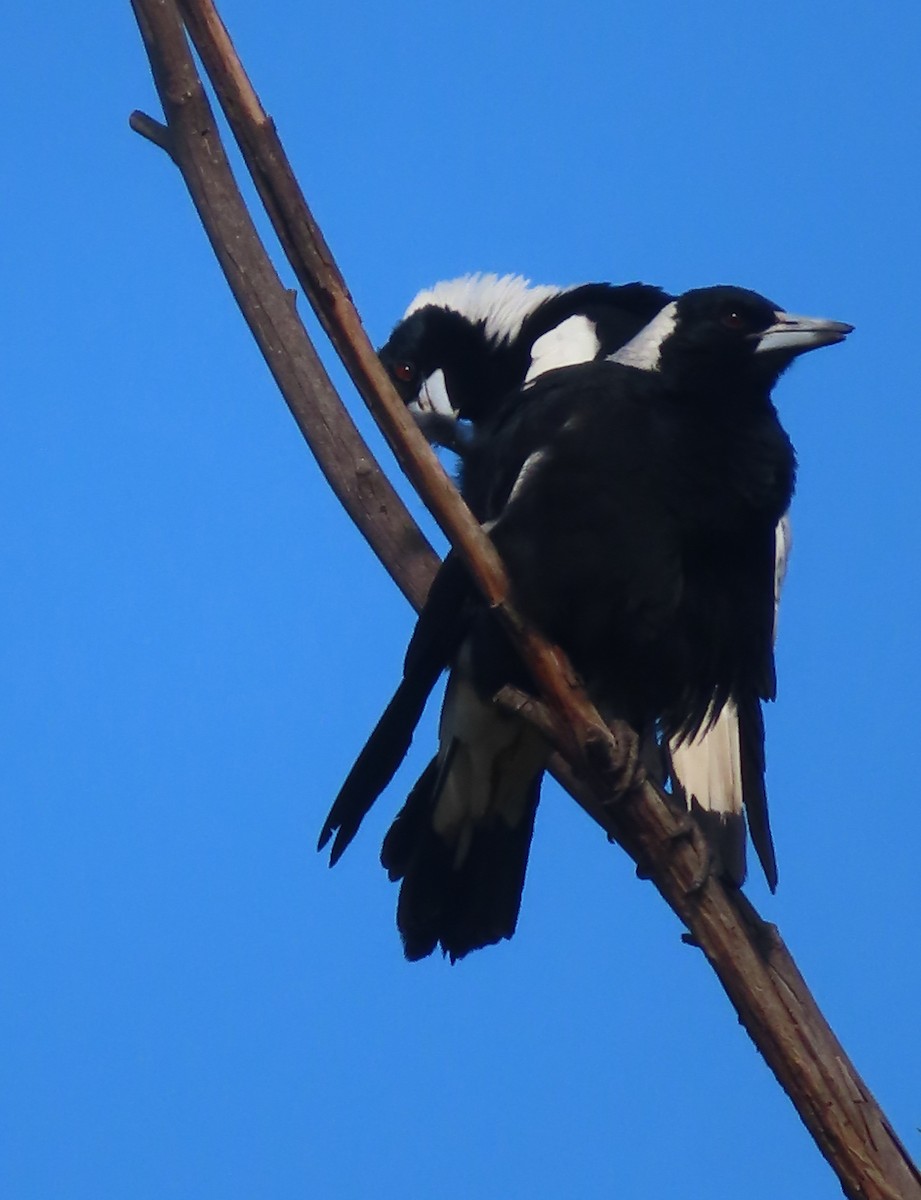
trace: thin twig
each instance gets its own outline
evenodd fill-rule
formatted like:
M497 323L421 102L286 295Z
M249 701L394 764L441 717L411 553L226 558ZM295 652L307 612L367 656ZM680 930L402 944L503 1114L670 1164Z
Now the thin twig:
M173 146L169 127L151 117L142 111L136 110L129 116L129 125L131 129L139 134L167 153L172 158L173 156Z
M699 887L698 857L687 825L649 783L612 805L610 789L595 773L583 779L584 759L576 752L577 773L566 767L560 772L594 818L649 870L656 886L687 927L719 977L740 1018L791 1099L852 1200L920 1200L921 1176L822 1016L774 927L764 923L746 899L710 878ZM488 599L512 622L523 655L539 681L548 719L580 752L598 731L598 718L563 665L562 657L518 622L507 603L507 581L491 547L456 497L387 381L366 338L338 270L307 209L271 123L261 107L210 1L182 0L186 20L277 231L301 282L406 470L454 544L460 548ZM264 253L249 224L245 241L240 242L240 200L179 23L174 0L133 0L170 130L175 157L231 285L278 380L287 377L277 358L292 353L296 338L273 343L251 313L269 302L279 281L264 269ZM363 531L407 594L424 590L407 582L406 553L430 579L431 558L414 535L403 546L394 534L393 511L368 515ZM335 419L326 413L336 396L324 392L320 408L306 402L295 414L309 441L316 436L315 426ZM350 491L342 479L354 480L354 469L331 458L326 465L338 494ZM330 387L323 375L318 387Z

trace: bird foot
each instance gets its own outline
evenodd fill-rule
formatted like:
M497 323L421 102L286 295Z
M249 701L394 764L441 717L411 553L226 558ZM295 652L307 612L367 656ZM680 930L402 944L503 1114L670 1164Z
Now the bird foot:
M590 731L584 743L584 752L587 763L592 772L600 776L606 783L609 793L606 803L617 803L627 794L641 786L646 780L646 769L640 755L640 743L634 731L623 722L613 722L610 730L597 729Z

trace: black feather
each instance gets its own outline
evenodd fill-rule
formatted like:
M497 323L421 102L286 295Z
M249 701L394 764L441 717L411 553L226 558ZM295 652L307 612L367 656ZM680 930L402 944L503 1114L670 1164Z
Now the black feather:
M429 955L439 944L453 963L471 951L512 936L517 924L540 788L539 776L530 786L521 819L511 826L496 812L478 826L461 862L457 861L457 846L436 834L432 822L438 766L434 759L420 778L384 840L380 859L392 881L401 880L396 919L407 959L414 961Z
M748 696L739 711L742 779L749 833L771 891L775 892L778 882L778 874L773 840L770 828L765 780L765 742L763 717L760 705L753 696Z
M793 450L770 400L771 387L795 354L842 338L849 327L817 323L809 340L789 339L789 321L766 299L734 287L687 292L656 322L649 370L605 360L550 371L503 400L483 384L490 403L474 419L474 434L464 457L464 489L504 560L519 609L567 652L604 715L659 734L673 745L709 729L730 700L738 710L742 782L753 841L771 887L777 878L764 783L764 739L761 704L774 696L773 640L775 527L789 506L796 472ZM338 826L345 845L404 752L422 704L441 668L450 660L451 674L440 729L441 749L423 773L385 839L381 858L392 879L401 881L397 918L407 957L419 959L439 945L453 959L512 934L517 921L546 748L529 726L491 707L493 693L505 681L527 682L527 675L490 612L461 573L452 585L451 562L445 564L444 603L427 604L407 653L403 684L356 768L358 783L334 804L323 838ZM720 868L737 884L745 876L741 821L730 817L712 832ZM767 330L774 331L770 352L761 352Z
M403 677L394 695L358 757L334 802L319 836L318 850L323 850L335 832L329 865L334 866L357 832L364 818L378 797L390 782L408 750L426 702L440 675L449 665L463 638L471 616L472 584L461 560L452 554L448 556L436 575L418 619L405 656Z

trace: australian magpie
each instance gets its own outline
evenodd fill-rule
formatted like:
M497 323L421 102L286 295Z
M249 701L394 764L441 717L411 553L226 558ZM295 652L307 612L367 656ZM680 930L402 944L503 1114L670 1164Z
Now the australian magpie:
M656 729L672 743L698 735L730 701L737 712L742 786L756 848L770 878L773 868L765 795L761 702L774 696L773 644L776 525L791 501L795 471L794 453L771 402L772 385L797 354L844 339L851 326L789 315L761 296L735 287L694 290L671 302L614 357L546 372L509 397L467 449L466 473L483 498L483 518L511 576L515 601L529 618L567 651L604 717L626 719L636 730ZM427 693L444 665L451 668L441 721L439 753L423 773L385 839L382 859L392 878L402 880L397 918L407 958L423 958L439 944L452 960L515 931L546 748L531 728L504 714L497 719L490 700L503 681L528 685L523 670L454 559L449 555L417 624L399 689L334 804L321 835L321 847L336 833L331 860L337 860L403 755Z
M571 287L535 286L521 276L484 274L440 282L416 295L380 352L381 361L429 440L463 454L469 423L475 426L491 417L508 394L546 370L610 355L633 337L673 298L657 287L637 282L620 285L590 283Z
M520 276L473 275L439 283L417 295L379 353L395 384L429 439L465 456L471 426L484 431L510 390L555 367L612 356L673 298L652 285L593 283L565 288L531 284ZM731 700L692 738L675 739L666 747L674 787L704 827L711 844L715 869L739 885L746 875L745 837L738 719ZM775 532L775 612L791 545L790 517L784 513ZM477 488L461 468L460 482L465 498L477 514L483 505ZM651 364L636 345L628 352L632 364L644 370ZM769 885L776 887L776 867L771 854L763 856ZM759 842L767 847L767 834Z

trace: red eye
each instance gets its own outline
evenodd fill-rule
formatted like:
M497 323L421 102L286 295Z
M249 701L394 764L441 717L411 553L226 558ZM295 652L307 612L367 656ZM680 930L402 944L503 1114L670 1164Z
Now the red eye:
M744 317L735 310L725 313L722 318L722 322L725 327L732 330L741 330L747 328L748 323Z
M392 371L395 378L402 382L408 383L412 381L415 375L415 369L412 363L406 362L398 362L392 367Z

